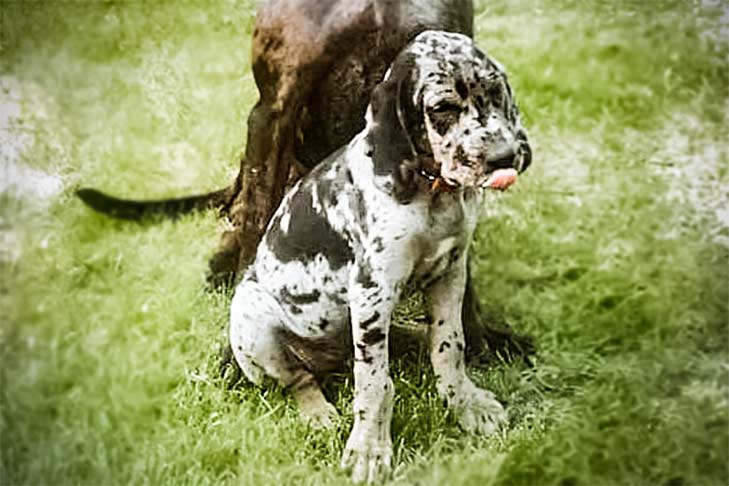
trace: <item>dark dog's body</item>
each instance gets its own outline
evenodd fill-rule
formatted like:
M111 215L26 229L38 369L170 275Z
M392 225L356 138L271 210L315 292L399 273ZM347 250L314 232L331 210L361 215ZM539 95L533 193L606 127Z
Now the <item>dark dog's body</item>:
M203 195L156 201L121 200L90 189L79 190L79 196L91 207L120 218L133 219L159 213L173 215L193 210L217 207L232 221L234 229L224 235L221 249L211 261L212 276L238 272L246 267L274 210L279 204L287 188L332 152L346 143L364 127L364 113L372 91L398 52L419 33L427 29L450 31L471 36L473 27L473 6L471 0L269 0L261 3L255 22L252 47L252 70L261 97L249 115L246 151L239 174L232 186Z

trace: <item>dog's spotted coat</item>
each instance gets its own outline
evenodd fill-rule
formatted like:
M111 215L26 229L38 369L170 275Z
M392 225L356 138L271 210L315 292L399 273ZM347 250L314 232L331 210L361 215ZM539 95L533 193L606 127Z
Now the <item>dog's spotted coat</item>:
M389 375L388 336L392 311L406 285L420 285L431 303L430 354L439 393L456 412L463 428L485 434L493 432L506 414L491 392L477 388L465 374L461 305L466 274L466 254L482 200L483 186L494 169L510 167L524 171L532 155L503 69L479 50L470 38L457 34L429 31L420 34L395 60L382 83L374 90L365 129L348 144L325 160L286 196L269 226L253 264L237 288L232 302L230 336L234 354L246 376L258 384L266 374L291 390L304 417L320 425L330 425L337 416L335 408L325 400L314 374L319 367L316 350L328 347L326 355L354 353L354 425L342 459L343 466L352 468L353 479L372 481L390 469L392 450L390 431L394 389ZM435 178L445 190L433 189L429 179Z

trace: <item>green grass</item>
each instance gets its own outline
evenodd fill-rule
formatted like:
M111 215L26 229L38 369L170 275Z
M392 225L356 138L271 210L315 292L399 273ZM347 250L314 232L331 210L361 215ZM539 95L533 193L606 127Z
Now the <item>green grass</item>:
M726 33L721 41L721 2L578 2L563 0L497 0L477 4L477 41L507 67L533 139L534 165L511 192L492 199L473 248L477 284L485 303L539 343L534 368L504 364L474 376L508 404L510 424L498 437L482 438L462 433L436 396L431 372L421 356L394 368L397 394L393 427L396 455L395 483L497 485L729 484L729 230L716 211L728 207L729 153L725 136L729 117L729 71ZM257 97L249 68L253 2L165 3L2 2L2 75L20 80L31 111L24 123L36 136L22 163L63 176L65 192L45 206L6 193L0 200L0 228L20 240L21 258L0 264L1 359L0 484L340 484L348 480L336 467L351 423L351 383L328 388L344 418L337 431L314 432L299 422L293 403L277 389L228 389L218 375L216 352L223 339L229 296L205 292L204 273L221 229L213 213L142 226L107 220L88 211L71 195L74 187L82 183L129 196L177 195L224 186L232 178L245 142L245 116Z

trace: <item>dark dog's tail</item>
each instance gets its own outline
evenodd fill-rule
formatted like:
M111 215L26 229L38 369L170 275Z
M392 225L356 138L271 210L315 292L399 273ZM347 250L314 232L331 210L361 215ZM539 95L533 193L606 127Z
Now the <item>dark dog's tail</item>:
M86 204L94 210L115 218L131 220L140 220L147 217L160 216L174 218L191 212L222 207L226 205L232 194L232 186L226 188L199 195L176 198L153 200L132 200L113 197L95 189L87 188L81 188L76 191L77 196Z

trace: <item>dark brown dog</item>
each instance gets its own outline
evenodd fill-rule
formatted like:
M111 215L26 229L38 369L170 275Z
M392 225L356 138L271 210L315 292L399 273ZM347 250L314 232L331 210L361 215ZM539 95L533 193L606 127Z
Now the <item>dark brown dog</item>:
M260 98L249 115L246 151L237 178L230 187L202 195L169 200L137 201L113 198L93 189L79 189L78 196L94 209L119 218L139 219L152 214L176 215L198 209L217 208L232 222L233 229L224 234L218 251L210 261L210 279L213 284L229 284L249 263L272 214L278 206L286 190L313 167L364 127L364 114L371 92L399 51L420 32L429 29L451 31L471 36L473 28L473 5L471 0L267 0L258 8L253 37L253 71ZM529 349L528 342L514 337L510 332L486 327L469 278L464 301L464 318L469 355L481 354L484 346L508 354L525 354Z

